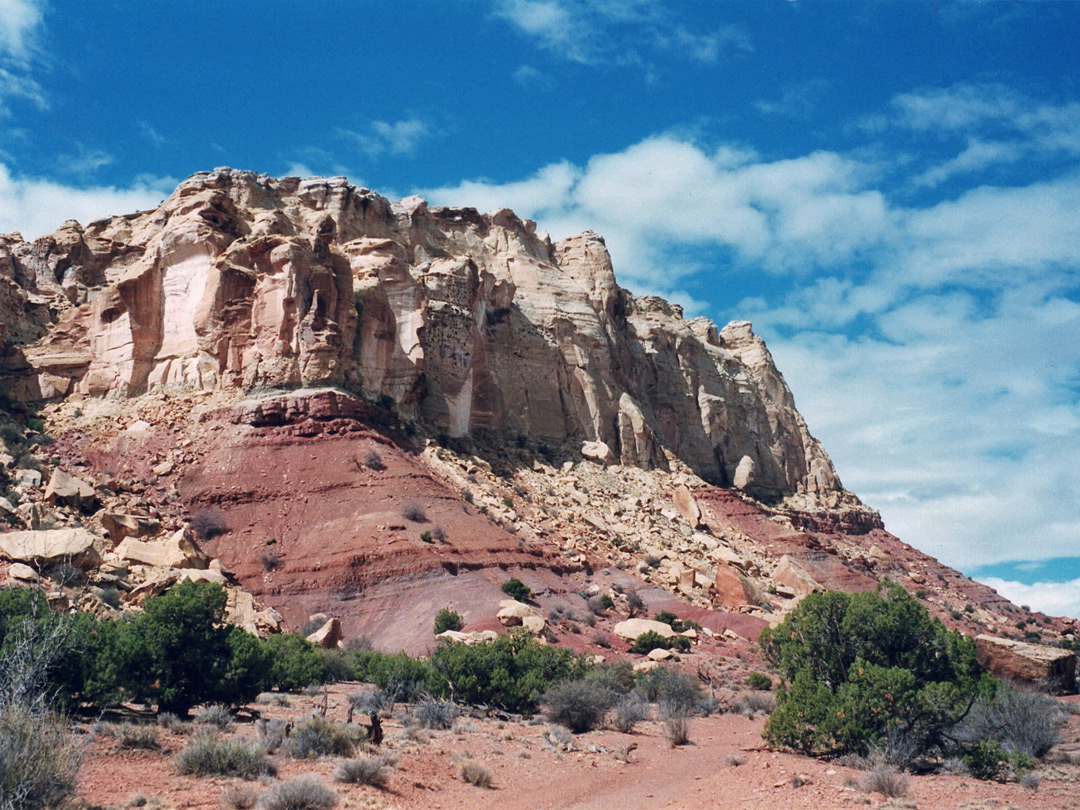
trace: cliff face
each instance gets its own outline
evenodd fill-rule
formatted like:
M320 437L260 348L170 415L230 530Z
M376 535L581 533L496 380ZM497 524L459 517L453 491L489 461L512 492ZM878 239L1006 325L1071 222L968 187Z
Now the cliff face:
M554 448L586 447L599 459L649 469L684 463L705 480L770 499L798 495L821 506L851 503L821 445L810 435L773 360L748 323L735 322L720 330L706 319L683 320L680 309L654 297L637 298L617 286L603 238L589 231L556 244L508 210L482 215L471 209L435 208L416 197L393 203L342 178L298 180L223 169L190 177L157 209L80 226L72 221L32 245L10 236L2 244L7 293L23 287L25 305L48 306L57 322L37 341L43 319L19 312L17 334L28 345L6 359L8 393L22 400L57 399L69 394L130 396L175 386L218 391L336 385L374 400L392 398L401 414L452 437L489 434L500 440L525 439ZM21 301L4 298L5 308L15 314Z

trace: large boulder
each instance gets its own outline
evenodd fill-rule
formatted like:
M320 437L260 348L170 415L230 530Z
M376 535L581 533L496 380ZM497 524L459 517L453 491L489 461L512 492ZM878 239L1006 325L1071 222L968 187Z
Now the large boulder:
M745 576L734 566L726 562L720 562L717 567L714 583L713 601L718 605L730 610L753 604L752 590Z
M702 515L701 510L694 496L688 488L684 485L680 485L675 490L673 494L673 502L675 507L683 518L693 527L696 528L702 523Z
M641 635L649 631L653 631L666 638L674 637L675 633L671 626L665 623L653 620L633 618L616 624L613 630L616 635L631 641L635 640Z
M542 617L542 613L536 608L512 599L500 601L500 609L496 615L500 623L505 627L521 626L526 618Z
M994 674L1001 677L1040 685L1057 694L1071 694L1076 692L1076 679L1077 657L1075 652L1054 647L1033 644L982 634L975 639L980 662Z
M208 556L204 553L185 535L184 531L179 530L165 540L144 542L129 537L123 540L113 552L116 557L126 562L151 566L158 568L197 569L208 569L210 560Z
M306 637L307 641L325 649L337 649L341 644L343 640L343 630L340 620L336 618L330 618L317 630Z
M448 630L436 635L437 639L458 643L462 643L471 646L476 644L487 643L496 640L499 634L493 630L489 630L466 632Z
M52 474L44 494L45 500L53 506L61 505L73 507L90 506L95 500L96 496L94 488L88 483L57 468Z
M788 555L783 555L779 563L772 573L772 579L778 585L786 588L800 596L806 595L824 589L802 565Z
M128 537L142 537L151 536L160 530L160 521L149 517L112 512L105 512L99 517L102 527L114 544L119 543Z
M0 554L9 560L25 563L37 569L68 562L80 568L95 568L101 561L100 539L84 528L71 528L31 531L20 531L0 533Z

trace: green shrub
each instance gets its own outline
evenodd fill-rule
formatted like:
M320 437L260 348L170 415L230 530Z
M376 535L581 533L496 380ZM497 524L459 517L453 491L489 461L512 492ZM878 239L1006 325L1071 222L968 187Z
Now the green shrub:
M174 759L174 766L179 773L200 776L216 775L241 777L249 780L264 775L273 775L276 771L272 762L268 759L264 748L248 740L240 739L219 739L213 729L205 728L195 733L186 747L179 752Z
M849 595L837 591L810 595L777 626L763 630L760 641L767 659L781 671L782 681L777 693L777 707L766 724L765 736L773 745L790 747L814 754L865 754L891 730L900 729L915 750L924 751L944 744L944 732L958 720L978 695L992 692L993 682L976 661L974 643L930 617L924 607L896 584L885 584L876 591Z
M510 712L531 714L535 711L539 697L554 683L584 674L589 667L586 659L565 648L540 644L525 630L497 637L493 642L471 645L444 642L429 658L429 690L433 695L452 696L462 703L493 705Z
M462 617L459 613L448 608L442 608L436 614L434 622L434 633L437 635L448 630L455 631L460 631L464 625Z
M669 649L672 645L672 641L653 630L648 630L637 637L634 641L630 648L630 652L636 654L647 654L654 649Z
M759 672L752 672L747 677L745 682L748 687L755 690L764 691L771 690L773 685L772 679L769 676Z
M502 584L501 589L513 599L523 602L528 599L531 593L531 589L527 586L518 578L511 578L510 580Z
M405 701L410 702L426 691L431 677L431 668L428 662L412 658L404 653L388 654L372 650L358 650L352 653L356 679L377 685L388 694L391 702Z
M269 636L263 643L269 654L272 662L267 685L285 691L297 691L311 685L324 683L326 676L326 665L318 647L299 634L286 633Z

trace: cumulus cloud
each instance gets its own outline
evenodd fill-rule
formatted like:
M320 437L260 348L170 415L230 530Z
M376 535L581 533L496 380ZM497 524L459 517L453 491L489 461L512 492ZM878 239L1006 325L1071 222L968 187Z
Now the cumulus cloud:
M14 176L7 166L0 164L0 233L19 231L28 240L50 233L67 219L77 219L83 224L112 215L149 209L156 206L172 192L178 181L171 178L140 178L126 188L110 186L94 186L82 187L66 185L48 180Z
M416 117L412 117L394 122L389 122L378 120L372 122L365 131L359 132L339 128L338 134L355 142L359 149L370 157L377 157L384 154L397 155L409 155L415 151L419 142L429 134L428 124Z

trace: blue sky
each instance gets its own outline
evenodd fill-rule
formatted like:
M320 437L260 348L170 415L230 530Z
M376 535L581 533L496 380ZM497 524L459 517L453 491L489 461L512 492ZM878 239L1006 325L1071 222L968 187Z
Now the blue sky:
M460 0L456 2L76 2L0 0L0 230L40 236L70 217L85 220L156 205L182 177L223 164L273 174L343 174L392 198L418 192L437 203L513 208L559 238L590 228L606 235L620 282L636 292L661 293L719 322L748 317L766 338L814 433L823 440L847 486L883 513L887 526L902 539L1034 608L1080 616L1080 70L1080 3L886 0Z

